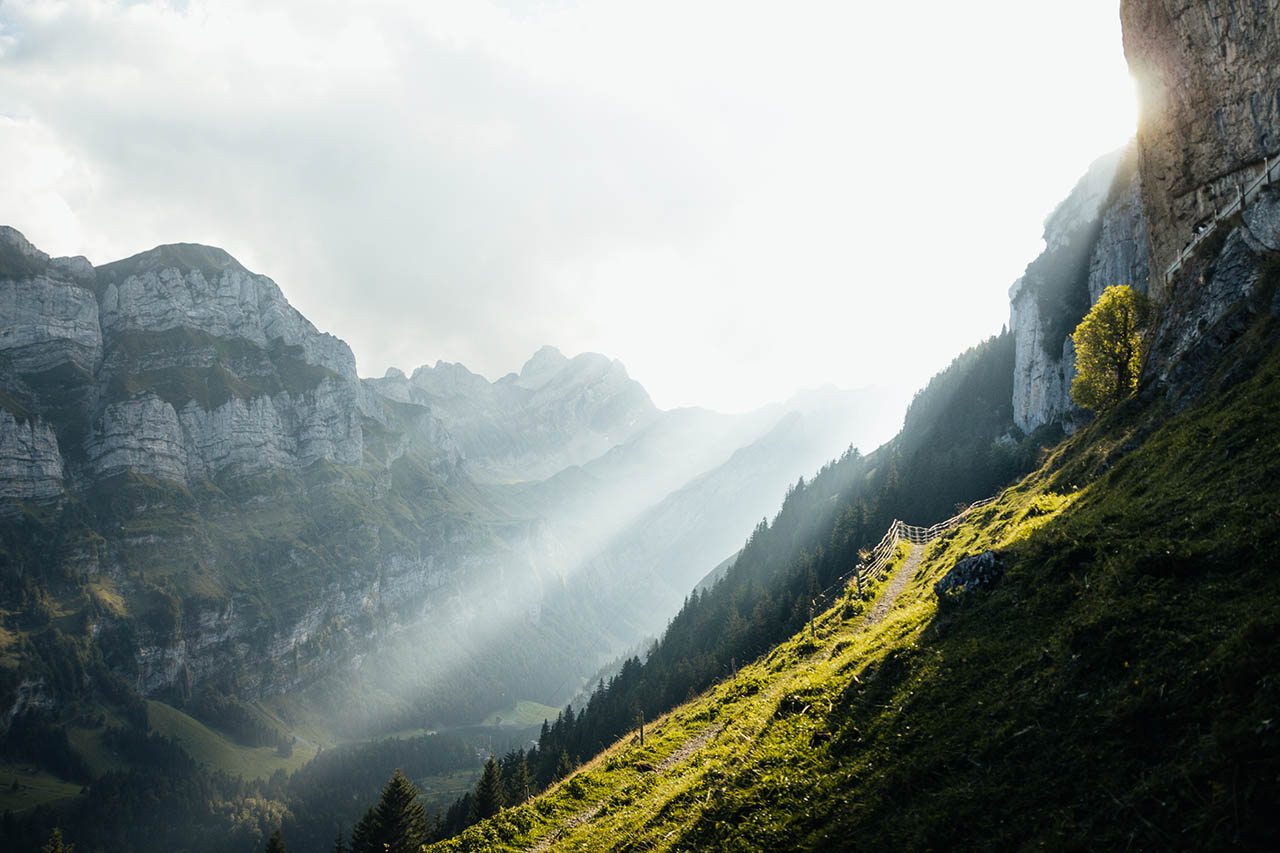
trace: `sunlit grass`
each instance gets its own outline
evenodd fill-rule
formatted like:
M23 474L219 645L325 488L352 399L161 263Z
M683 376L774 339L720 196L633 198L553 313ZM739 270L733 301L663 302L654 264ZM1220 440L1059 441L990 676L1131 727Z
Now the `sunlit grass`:
M527 727L540 725L544 720L554 720L561 709L528 700L519 700L514 707L490 714L481 725L490 726L496 726Z
M1067 440L1031 475L926 549L918 573L880 623L861 628L869 602L847 591L816 619L817 640L804 631L658 722L643 747L622 741L537 799L438 846L441 850L524 849L554 836L554 850L656 850L826 849L851 845L942 849L967 844L1125 847L1257 845L1278 786L1280 579L1273 551L1280 542L1280 449L1273 438L1280 419L1280 356L1272 355L1254 376L1209 407L1174 417L1112 414ZM963 556L996 550L1006 571L989 591L969 592L940 609L932 587ZM647 770L709 730L716 733L703 747L664 771Z

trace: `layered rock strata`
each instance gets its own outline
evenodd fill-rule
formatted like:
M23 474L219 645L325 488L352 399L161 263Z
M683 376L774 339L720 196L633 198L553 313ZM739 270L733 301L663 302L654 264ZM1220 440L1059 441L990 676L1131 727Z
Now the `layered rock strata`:
M1120 10L1126 59L1138 84L1140 168L1144 207L1148 218L1153 294L1162 301L1168 296L1164 273L1201 225L1236 199L1239 188L1280 155L1280 0L1123 0Z

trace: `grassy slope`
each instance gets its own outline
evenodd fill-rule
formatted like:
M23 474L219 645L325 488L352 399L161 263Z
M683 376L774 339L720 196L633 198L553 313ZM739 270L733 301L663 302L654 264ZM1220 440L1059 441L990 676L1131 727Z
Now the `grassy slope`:
M540 725L544 720L554 720L561 709L549 706L530 700L519 700L514 707L492 714L483 721L482 725L493 726L527 727Z
M1280 460L1280 353L1273 350L1249 379L1204 407L1169 419L1132 406L1090 426L1060 446L1040 469L928 550L920 572L882 624L857 631L862 603L838 603L822 617L817 645L800 636L658 722L644 748L620 743L541 797L439 846L443 849L521 849L555 835L554 849L685 850L1001 847L1101 848L1274 847L1280 840L1270 813L1280 796L1280 581L1275 550L1280 540ZM1009 568L995 588L940 607L931 586L960 556L996 548ZM635 761L658 764L682 744L710 730L717 732L702 749L658 773L638 770Z
M79 797L82 785L63 780L28 763L0 762L0 812L9 811L18 812L55 801Z
M302 742L295 744L290 757L282 759L272 747L246 747L208 727L188 715L161 702L147 701L148 721L151 731L172 738L196 761L247 779L266 779L279 769L289 774L307 763L316 753L316 748Z

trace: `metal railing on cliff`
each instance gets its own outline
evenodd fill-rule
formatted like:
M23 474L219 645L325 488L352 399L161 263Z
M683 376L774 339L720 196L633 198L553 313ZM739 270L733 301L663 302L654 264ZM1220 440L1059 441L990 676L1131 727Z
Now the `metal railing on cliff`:
M1164 280L1167 286L1175 273L1205 239L1215 231L1220 223L1240 211L1280 174L1280 160L1268 157L1263 160L1264 169L1262 173L1246 185L1237 185L1237 195L1235 200L1221 210L1216 210L1211 218L1205 222L1202 230L1198 231L1165 271Z

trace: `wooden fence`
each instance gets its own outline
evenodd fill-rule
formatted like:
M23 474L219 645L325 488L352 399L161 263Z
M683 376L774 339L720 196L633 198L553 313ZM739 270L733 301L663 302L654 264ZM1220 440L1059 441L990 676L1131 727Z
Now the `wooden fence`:
M892 556L898 541L905 540L914 544L926 544L932 542L947 530L957 525L970 513L994 502L997 497L991 497L973 503L957 515L926 528L910 525L900 520L895 520L889 527L883 538L872 550L866 562L859 564L855 570L860 586L863 579L875 579L882 575Z

